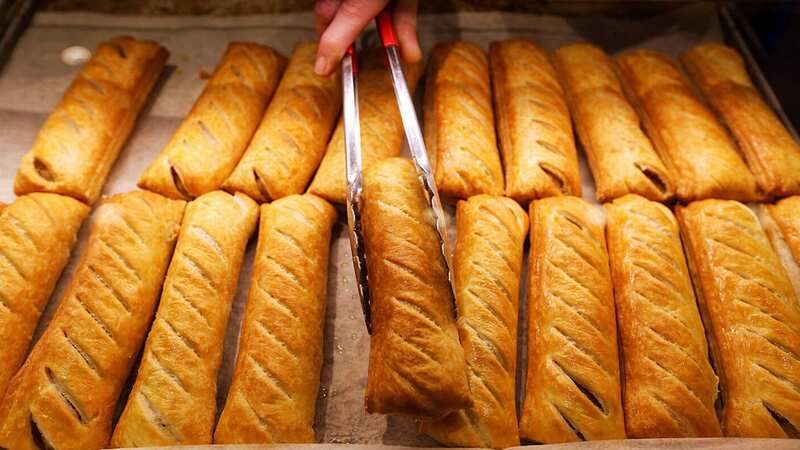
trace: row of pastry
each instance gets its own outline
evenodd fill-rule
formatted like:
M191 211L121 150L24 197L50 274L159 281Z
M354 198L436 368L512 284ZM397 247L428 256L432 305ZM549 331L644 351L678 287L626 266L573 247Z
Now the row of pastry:
M373 325L365 403L368 412L421 417L421 430L448 445L502 448L524 441L551 442L629 437L736 436L799 437L800 271L800 196L762 205L764 230L752 210L736 201L706 200L676 208L678 221L667 207L631 194L607 204L607 225L601 209L571 195L533 201L528 215L510 198L482 195L458 203L453 296L424 193L409 159L388 158L370 167L365 176L363 217ZM28 353L31 337L89 207L69 197L44 192L25 195L0 210L0 328L4 342L0 381L0 447L19 449L56 448L67 449L205 443L312 442L324 337L328 254L335 209L325 200L310 194L288 196L260 207L259 236L231 387L216 423L217 378L228 320L246 245L258 222L259 206L246 195L213 191L187 203L144 191L118 194L103 200L94 215L86 246L45 332ZM517 342L524 243L531 223L527 289L527 373L519 425L516 404ZM140 351L141 361L128 397L121 395ZM114 408L124 397L122 414L113 425Z
M128 192L103 199L93 214L88 239L75 270L45 331L28 353L33 332L68 256L88 207L69 197L44 192L25 195L0 210L0 335L4 341L0 361L0 447L18 449L87 449L209 443L314 442L313 421L322 363L329 243L336 212L328 202L311 195L295 195L261 206L245 195L213 190L188 203L148 192ZM258 242L234 374L227 401L217 423L217 383L225 335L247 243L258 225ZM129 395L122 395L138 355L142 355ZM114 425L116 404L125 408Z
M605 205L605 210L571 195L532 201L529 216L510 198L482 195L458 202L454 263L455 317L444 262L437 254L435 232L425 218L424 194L412 192L416 176L409 160L387 159L375 165L365 178L363 218L373 324L366 405L369 412L412 415L422 419L421 430L447 446L506 448L524 442L554 443L598 439L670 437L800 437L800 239L800 196L761 206L763 225L751 209L737 201L709 199L678 206L674 213L664 205L630 193ZM527 290L527 362L524 386L515 387L520 283L525 239L530 224ZM518 423L514 392L524 390Z
M424 134L439 189L446 198L465 199L478 194L505 195L524 204L534 199L557 195L582 195L572 124L587 156L601 203L631 192L658 201L718 198L749 201L800 194L800 148L754 87L736 50L717 44L703 44L684 53L681 60L694 83L668 57L647 49L628 52L613 58L591 44L572 44L549 53L526 39L513 39L491 44L488 53L468 42L443 43L434 47L428 67L424 95ZM139 178L139 186L174 199L188 200L217 189L244 193L260 203L307 191L335 203L345 203L343 122L336 122L342 102L338 74L326 78L313 75L315 43L300 43L288 59L266 46L249 43L230 44L199 98L162 151ZM166 61L167 51L155 43L122 37L101 44L93 58L82 69L38 135L31 151L23 158L14 184L17 195L39 191L61 193L91 204L99 197L106 177ZM364 166L401 153L404 135L389 76L379 50L363 54L358 83ZM405 70L412 91L423 73L421 65L408 65Z

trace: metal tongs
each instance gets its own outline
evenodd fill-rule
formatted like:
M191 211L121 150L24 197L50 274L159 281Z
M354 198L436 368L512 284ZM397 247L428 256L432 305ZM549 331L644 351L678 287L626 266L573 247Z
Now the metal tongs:
M345 136L347 195L346 199L348 224L352 256L361 303L368 333L372 334L371 312L365 249L361 223L362 205L362 161L357 84L357 67L355 45L351 45L342 61L343 109L343 117ZM376 18L376 23L391 73L395 93L407 141L418 176L424 188L435 222L435 226L448 272L448 280L452 290L453 282L446 219L435 182L413 102L406 81L400 61L399 44L393 27L390 3ZM455 313L455 302L452 309Z

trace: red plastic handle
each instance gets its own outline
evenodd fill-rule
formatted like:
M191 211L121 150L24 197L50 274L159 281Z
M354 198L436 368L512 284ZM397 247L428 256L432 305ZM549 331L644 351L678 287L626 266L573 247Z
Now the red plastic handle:
M354 75L357 74L358 70L357 62L356 49L356 44L354 43L348 47L346 51L346 55L350 55L351 56L352 66L352 70Z
M393 25L391 9L391 3L386 6L376 18L376 23L384 48L391 46L399 46Z

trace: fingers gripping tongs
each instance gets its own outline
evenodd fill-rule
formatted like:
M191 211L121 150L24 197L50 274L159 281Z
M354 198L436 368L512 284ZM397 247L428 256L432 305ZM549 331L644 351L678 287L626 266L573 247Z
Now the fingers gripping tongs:
M347 214L352 256L363 312L368 332L372 333L371 311L365 248L361 224L362 200L362 155L361 150L357 84L357 67L355 47L351 46L346 53L342 61L343 105L343 118L345 135L346 174L347 184ZM386 54L386 58L391 74L395 93L407 141L420 181L423 186L435 220L435 227L440 241L442 254L447 265L449 281L452 289L452 276L449 246L447 235L446 219L437 190L413 102L406 81L400 61L398 43L393 27L390 6L386 7L375 20Z

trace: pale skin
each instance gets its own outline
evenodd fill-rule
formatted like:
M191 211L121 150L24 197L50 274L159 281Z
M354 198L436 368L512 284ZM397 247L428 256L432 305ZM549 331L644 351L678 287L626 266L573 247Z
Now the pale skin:
M315 72L320 75L328 75L335 71L347 48L353 43L364 28L377 16L391 0L317 0L315 7L316 30L320 38L315 67ZM403 59L411 63L419 61L422 56L416 33L416 20L418 0L397 0L392 2L393 21Z

